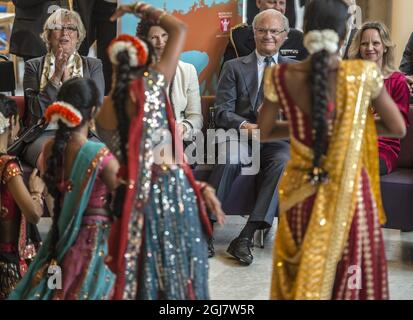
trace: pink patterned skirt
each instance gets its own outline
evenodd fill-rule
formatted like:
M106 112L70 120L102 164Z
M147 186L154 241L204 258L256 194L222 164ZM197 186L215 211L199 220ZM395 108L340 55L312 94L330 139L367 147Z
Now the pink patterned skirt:
M341 260L338 264L332 297L332 299L345 300L381 300L389 298L387 271L387 266L384 249L384 244L380 225L378 219L377 210L371 192L369 178L363 169L359 190L356 211L354 215L347 243ZM299 246L304 239L307 226L309 222L315 198L315 194L287 211L287 217L294 239Z

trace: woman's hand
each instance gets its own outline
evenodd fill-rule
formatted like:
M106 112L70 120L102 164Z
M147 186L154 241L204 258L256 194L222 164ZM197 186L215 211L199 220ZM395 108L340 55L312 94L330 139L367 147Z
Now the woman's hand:
M57 53L56 51L55 69L54 73L51 79L54 83L59 84L61 83L59 82L63 82L63 77L65 73L69 56L67 55L69 54L64 53L63 48L58 48Z
M33 171L30 176L29 181L29 189L30 193L35 194L42 194L44 190L45 186L45 184L43 180L38 176L38 169L33 169Z
M210 186L211 185L205 183L205 185L201 188L204 198L207 207L212 214L216 217L218 224L222 226L225 222L225 214L222 209L220 200L216 197L215 190L215 189Z
M122 5L118 7L112 16L111 15L110 21L114 22L115 21L119 18L123 16L124 14L129 13L134 13L134 9L135 5Z

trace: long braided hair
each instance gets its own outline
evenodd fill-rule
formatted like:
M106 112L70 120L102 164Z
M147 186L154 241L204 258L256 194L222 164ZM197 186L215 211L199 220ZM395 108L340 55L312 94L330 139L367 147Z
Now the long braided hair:
M317 184L326 180L328 173L321 168L321 158L326 153L327 135L328 129L326 117L328 102L328 86L329 64L330 54L325 50L315 53L311 57L311 71L310 75L311 101L311 110L313 134L314 141L313 148L314 153L313 166L309 174L311 183ZM338 34L341 40L345 39L347 30L346 24L349 17L348 6L343 0L312 0L307 3L304 18L304 34L314 30L324 30L328 29L333 30Z
M43 177L49 193L51 194L54 200L54 206L51 231L51 236L52 246L50 254L51 259L56 259L57 255L56 246L60 236L58 228L58 222L61 210L63 192L60 187L64 181L64 158L66 147L73 131L75 131L82 126L93 117L92 108L99 105L99 92L94 80L83 78L76 78L66 81L62 86L57 97L58 101L69 103L81 113L83 119L79 126L70 129L63 121L59 120L51 153L47 160L47 166L46 171Z
M123 164L126 168L128 164L128 146L129 126L130 124L125 105L127 104L129 83L133 74L139 74L145 72L153 60L153 49L150 43L145 39L138 39L145 43L148 50L148 58L146 64L133 67L130 64L130 58L126 50L118 52L116 56L115 76L114 91L113 89L112 99L116 114L118 123L118 132L120 140L120 145L121 157L123 161ZM113 205L113 212L118 216L122 211L123 205L126 193L126 184L120 184L117 189Z

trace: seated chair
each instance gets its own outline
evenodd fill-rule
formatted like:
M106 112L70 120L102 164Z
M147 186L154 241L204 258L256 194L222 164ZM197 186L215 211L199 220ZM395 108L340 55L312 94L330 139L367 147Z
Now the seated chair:
M401 150L398 162L398 167L395 171L388 175L381 177L381 191L383 204L387 218L386 228L396 229L407 232L413 231L413 106L410 106L409 113L409 117L410 125L405 136L401 141Z
M15 75L14 68L14 64L11 60L10 62L9 59L6 55L0 54L0 73L1 77L0 86L0 92L10 92L13 97L15 95L16 85Z

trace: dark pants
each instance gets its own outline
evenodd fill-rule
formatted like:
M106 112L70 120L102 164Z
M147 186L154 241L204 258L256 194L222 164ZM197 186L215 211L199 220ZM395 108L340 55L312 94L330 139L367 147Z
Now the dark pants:
M112 66L107 53L107 49L112 39L116 37L116 22L109 21L109 19L116 9L117 5L113 3L109 3L103 0L74 0L74 8L80 15L87 31L87 35L79 50L80 55L87 56L91 45L97 40L97 56L102 62L105 81L105 95L107 95L111 88L112 76Z
M379 158L379 162L380 176L383 176L388 174L388 170L385 160L383 158Z
M289 160L289 142L282 140L270 143L264 143L260 145L260 168L259 172L256 176L256 190L251 190L251 192L256 192L256 201L253 211L249 217L249 222L262 222L261 228L266 228L271 226L278 209L278 193L277 186L287 161ZM240 145L239 154L231 153L229 146L230 142L228 141L218 146L218 152L221 152L220 148L225 144L226 150L222 150L226 155L226 164L219 164L215 166L210 176L209 183L216 188L217 195L221 202L224 202L230 192L232 184L241 171L242 167L241 163L234 163L237 158L241 160L244 155L251 153L251 145L245 146Z

